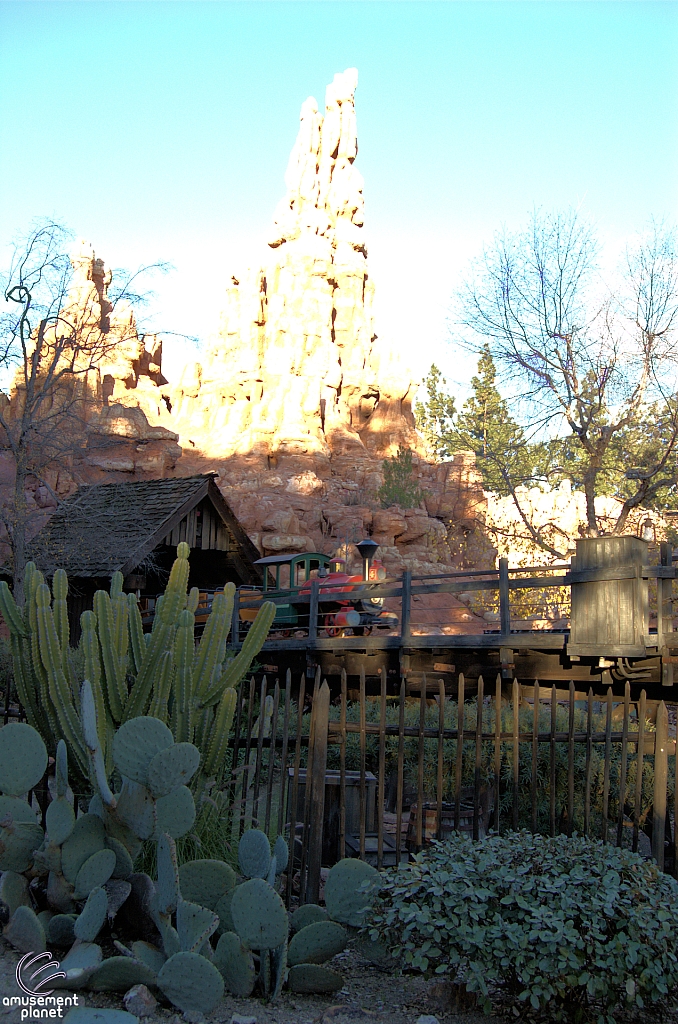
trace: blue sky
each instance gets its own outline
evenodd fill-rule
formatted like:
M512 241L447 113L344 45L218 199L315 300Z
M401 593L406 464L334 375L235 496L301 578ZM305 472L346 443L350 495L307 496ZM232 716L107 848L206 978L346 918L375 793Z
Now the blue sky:
M466 262L500 226L519 227L535 205L557 210L580 204L612 251L653 216L675 218L678 211L678 4L671 2L369 2L41 2L0 2L0 248L40 216L55 216L91 242L98 254L114 266L169 260L177 271L158 283L155 324L204 337L216 328L224 282L263 248L276 203L284 193L283 176L303 100L313 94L322 104L325 86L337 71L357 66L358 165L365 179L367 241L377 292L378 333L415 358L422 375L435 357L455 380L467 372L444 343L446 311Z

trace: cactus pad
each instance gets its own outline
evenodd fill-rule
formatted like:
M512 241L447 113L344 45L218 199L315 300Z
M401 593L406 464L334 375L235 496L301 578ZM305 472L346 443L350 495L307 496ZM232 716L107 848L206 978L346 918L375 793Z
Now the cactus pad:
M107 836L105 841L106 847L114 852L116 859L115 867L112 874L112 878L122 879L127 879L133 870L133 863L129 853L123 843L111 836Z
M125 778L117 803L117 818L129 827L136 836L143 840L151 837L155 824L155 805L148 788L129 779Z
M68 789L68 761L67 746L64 740L60 739L57 745L55 764L55 775L56 793L57 797L66 797Z
M125 991L136 984L152 985L156 983L156 975L149 967L126 956L117 956L105 959L89 978L88 987L95 991Z
M0 795L0 823L7 824L14 822L21 822L35 824L37 823L37 815L26 801L13 797Z
M197 952L203 944L215 931L219 923L218 915L208 909L186 901L181 900L177 907L176 920L180 946L181 950L187 952Z
M31 952L40 953L46 950L46 941L44 929L33 910L27 906L22 905L18 907L3 932L4 938L23 953Z
M115 733L112 746L114 763L122 775L142 785L146 785L148 781L148 768L155 755L173 744L173 736L168 727L158 719L147 716L139 716L126 721Z
M276 874L280 875L287 869L289 857L289 851L287 842L283 836L278 836L274 845L273 851L273 855L276 859Z
M221 974L229 991L236 997L247 998L252 994L256 979L256 973L252 952L243 945L239 936L233 932L225 932L220 938L214 954L214 962Z
M165 954L155 946L150 943L141 940L132 942L131 949L135 959L143 963L157 974L163 965L166 959Z
M20 796L34 787L43 776L47 766L47 750L39 733L29 725L24 723L13 723L0 730L0 789L5 794L11 796Z
M148 778L148 785L154 797L159 798L167 795L175 788L186 784L196 772L200 763L200 750L191 743L183 742L174 744L158 752L149 763L147 772Z
M289 972L288 982L290 990L297 993L312 994L331 993L339 990L343 987L344 979L342 975L327 967L314 964L300 964L292 967Z
M50 871L48 877L47 889L46 894L48 902L51 908L59 913L66 914L70 914L75 911L75 906L72 899L72 888L62 874L54 871Z
M73 830L75 823L75 814L71 803L63 797L58 797L52 800L47 809L45 821L47 833L50 841L58 845L63 844Z
M238 850L238 860L241 871L247 878L260 878L265 879L268 873L271 857L270 843L265 833L257 829L250 829L244 833L240 840Z
M358 859L346 858L331 867L325 886L325 901L329 917L335 921L355 927L362 927L365 912L369 907L373 896L380 886L380 874L374 867Z
M288 916L279 894L262 878L252 878L235 888L231 905L231 913L236 931L244 942L252 949L271 949L281 945L288 935Z
M236 886L237 879L234 870L223 861L206 859L200 859L184 863L179 869L179 879L183 898L189 901L218 912L217 906L222 897Z
M116 864L116 857L114 851L107 849L101 849L87 859L80 868L76 877L74 897L76 900L88 897L90 892L94 889L105 884L111 876Z
M222 976L215 966L199 954L181 951L169 958L164 964L157 977L157 985L172 1003L184 1012L194 1011L208 1013L216 1006L223 996L224 984Z
M331 921L325 921L311 924L298 931L293 937L289 947L288 960L290 966L305 963L321 964L344 950L348 940L348 936L345 930L341 925Z
M328 920L328 915L325 909L315 904L304 904L292 913L290 920L292 933L296 933L307 926L311 924Z
M71 946L75 940L74 924L77 919L76 915L57 914L51 918L46 931L47 943L51 946L64 947Z
M62 872L67 881L74 885L79 870L86 861L105 846L105 835L103 821L96 815L88 813L77 819L71 834L62 846Z
M14 823L11 827L0 830L0 871L10 870L17 872L27 871L33 863L35 851L41 846L44 836L42 829L37 824L23 823Z
M28 893L28 881L22 874L12 871L5 871L0 878L0 900L8 907L10 916L14 913L17 908L22 905L30 906L30 899Z
M158 838L164 831L174 838L179 838L189 831L195 820L196 811L192 792L185 786L179 786L166 796L162 797L156 801L155 807L156 815L156 826L154 834Z
M160 913L165 915L174 913L180 898L179 877L175 844L171 837L164 833L160 836L157 846L157 863L158 879L155 885L154 907Z
M106 919L108 904L107 894L102 887L93 888L81 913L74 924L74 933L76 938L85 942L94 942Z

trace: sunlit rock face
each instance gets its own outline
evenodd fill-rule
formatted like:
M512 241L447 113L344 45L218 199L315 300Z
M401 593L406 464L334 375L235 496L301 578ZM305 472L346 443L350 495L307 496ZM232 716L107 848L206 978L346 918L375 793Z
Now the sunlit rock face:
M327 475L327 458L392 454L400 443L417 448L411 404L416 387L408 376L398 371L375 332L372 312L373 284L369 274L364 232L363 180L355 164L358 149L354 97L358 73L351 69L337 76L327 90L324 116L312 97L302 105L299 133L291 154L285 178L287 193L276 209L268 254L264 254L261 267L231 278L219 332L202 365L188 367L172 396L173 417L182 436L188 432L195 445L212 456L307 456L309 468Z

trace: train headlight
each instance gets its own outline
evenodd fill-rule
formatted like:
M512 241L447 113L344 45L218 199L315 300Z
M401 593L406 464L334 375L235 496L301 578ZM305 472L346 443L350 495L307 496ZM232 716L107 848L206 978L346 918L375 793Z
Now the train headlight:
M371 597L370 600L370 604L377 607L382 607L384 603L384 598L378 597Z

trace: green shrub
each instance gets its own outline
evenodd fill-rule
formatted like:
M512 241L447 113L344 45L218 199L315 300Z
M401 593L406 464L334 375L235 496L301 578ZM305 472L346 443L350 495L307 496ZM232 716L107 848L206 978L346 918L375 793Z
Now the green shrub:
M397 504L403 508L416 508L421 504L425 495L415 480L412 454L409 449L399 447L397 454L394 458L388 458L384 460L382 466L385 481L377 493L377 497L384 509Z
M383 887L373 906L368 926L372 938L384 940L403 966L465 982L469 991L476 992L486 1012L490 1012L492 999L507 998L518 1012L521 1007L550 1020L613 1023L615 1010L660 1011L675 1004L678 981L678 882L635 854L598 842L560 836L552 839L525 833L514 833L474 843L457 836L418 855L414 863L383 873Z

